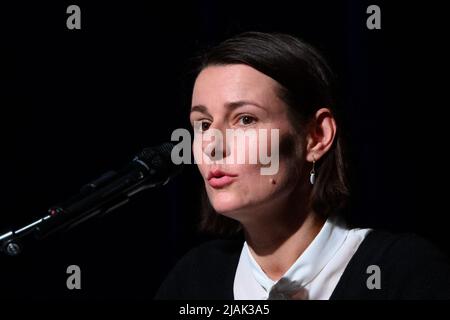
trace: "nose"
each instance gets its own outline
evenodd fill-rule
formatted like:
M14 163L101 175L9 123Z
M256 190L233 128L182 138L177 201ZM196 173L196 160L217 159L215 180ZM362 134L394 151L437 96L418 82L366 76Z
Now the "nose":
M225 145L225 149L223 144L222 144L216 144L216 147L213 148L211 152L211 158L217 160L218 160L225 158L227 156L226 147ZM217 159L216 158L216 153L217 155Z
M226 157L230 155L230 148L227 141L226 136L226 129L217 127L210 127L210 131L211 137L205 141L203 145L203 151L212 161L217 160L225 159Z

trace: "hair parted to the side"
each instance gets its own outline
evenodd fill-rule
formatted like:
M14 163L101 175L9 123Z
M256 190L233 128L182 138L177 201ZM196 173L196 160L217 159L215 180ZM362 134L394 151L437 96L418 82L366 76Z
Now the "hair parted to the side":
M332 146L315 165L318 174L311 192L311 206L316 213L326 217L339 214L346 204L350 194L346 174L346 161L344 154L339 115L335 98L335 76L322 56L310 45L290 35L277 33L245 32L222 42L202 55L196 71L197 76L207 66L221 65L242 64L250 66L275 80L280 86L280 98L288 105L293 121L292 125L296 128L303 128L314 115L317 110L323 107L330 108L337 123L338 129ZM200 225L202 231L223 235L232 235L242 230L239 222L215 212L209 201L205 190L202 189L202 215Z

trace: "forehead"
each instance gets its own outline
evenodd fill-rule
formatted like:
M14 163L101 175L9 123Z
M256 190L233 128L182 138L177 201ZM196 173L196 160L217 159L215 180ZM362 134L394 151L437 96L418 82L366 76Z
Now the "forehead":
M202 70L196 79L193 91L192 105L213 103L215 101L231 101L249 99L264 103L277 98L276 91L278 85L276 81L255 69L249 66L240 64L234 65L210 66Z

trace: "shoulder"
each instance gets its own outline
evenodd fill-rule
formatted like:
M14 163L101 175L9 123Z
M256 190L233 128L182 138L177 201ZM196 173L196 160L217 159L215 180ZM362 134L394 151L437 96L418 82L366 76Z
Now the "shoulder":
M420 265L428 266L432 263L438 262L442 262L444 267L449 262L448 257L436 247L433 243L418 235L410 233L403 233L397 234L380 230L375 230L368 234L367 238L363 242L358 250L360 254L372 260L376 260L393 266L409 268L416 268Z
M219 239L217 240L208 241L190 250L179 260L174 269L176 270L188 272L202 272L209 266L216 266L223 267L223 263L225 262L229 263L239 257L244 242L237 240L229 240Z
M395 299L419 299L450 298L450 263L448 257L429 241L417 235L409 233L396 234L385 231L376 230L369 233L358 249L348 265L335 291L335 297ZM369 288L368 283L372 275L379 277L379 288Z
M177 263L171 271L161 286L155 298L158 299L225 299L230 298L234 276L243 244L242 240L227 240L222 239L216 240L208 241L188 251ZM210 285L214 282L214 286Z

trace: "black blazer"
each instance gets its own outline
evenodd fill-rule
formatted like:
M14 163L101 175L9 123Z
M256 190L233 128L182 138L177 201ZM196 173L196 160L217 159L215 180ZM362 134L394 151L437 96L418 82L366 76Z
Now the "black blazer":
M374 230L368 234L350 261L331 296L330 299L450 299L450 264L448 259L429 242L417 236L410 234L395 235L387 232ZM181 300L196 299L206 299L233 300L233 288L234 278L243 244L242 240L213 240L193 249L184 256L176 265L165 280L156 295L154 299L177 299ZM371 265L380 266L381 284L381 289L368 289L366 282L369 276L366 268Z

